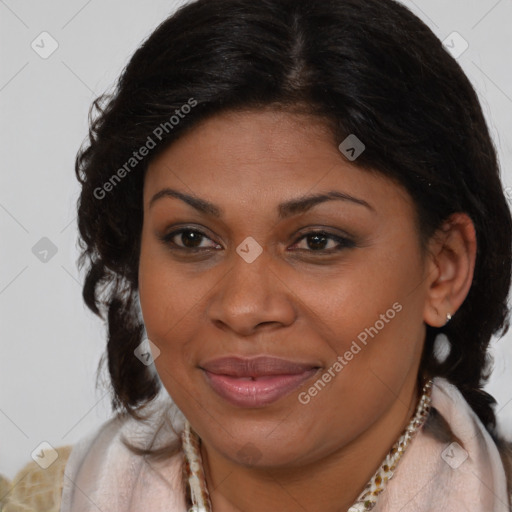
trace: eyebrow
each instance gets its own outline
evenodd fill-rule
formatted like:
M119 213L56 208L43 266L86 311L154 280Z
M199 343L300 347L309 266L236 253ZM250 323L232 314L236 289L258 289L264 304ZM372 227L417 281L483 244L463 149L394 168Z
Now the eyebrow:
M278 205L278 214L280 219L284 219L296 214L303 213L307 211L318 204L332 200L340 200L350 202L357 205L363 206L375 213L375 209L367 202L361 199L340 191L330 191L328 192L310 195L284 202ZM165 197L179 199L190 205L195 209L204 214L219 218L223 215L224 211L219 207L210 202L192 195L186 194L177 190L169 188L164 188L155 194L151 199L149 203L149 209L158 200Z

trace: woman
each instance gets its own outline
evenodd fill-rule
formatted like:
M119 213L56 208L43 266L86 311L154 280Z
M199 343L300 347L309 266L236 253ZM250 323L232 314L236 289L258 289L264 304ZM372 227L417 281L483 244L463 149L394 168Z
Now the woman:
M497 433L493 398L481 389L489 373L487 350L491 335L507 331L511 259L511 217L501 186L496 155L478 100L466 76L435 35L403 6L391 0L198 0L185 6L158 27L132 57L113 94L99 99L88 143L77 155L76 172L82 187L77 213L82 246L81 265L88 264L83 296L89 308L108 322L108 364L117 416L74 447L67 464L61 511L265 511L511 511L511 448Z

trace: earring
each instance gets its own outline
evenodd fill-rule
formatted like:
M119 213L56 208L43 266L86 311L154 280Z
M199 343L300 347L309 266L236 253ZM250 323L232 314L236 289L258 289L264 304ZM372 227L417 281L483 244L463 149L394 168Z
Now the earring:
M434 341L433 348L433 355L436 360L440 363L444 363L450 354L451 350L451 345L449 340L447 336L443 333L439 333L436 337Z
M446 320L445 325L452 319L452 316L449 312L446 316Z

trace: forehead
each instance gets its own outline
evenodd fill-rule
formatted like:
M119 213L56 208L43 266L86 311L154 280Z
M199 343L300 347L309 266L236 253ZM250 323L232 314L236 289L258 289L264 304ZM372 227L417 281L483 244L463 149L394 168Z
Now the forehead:
M339 155L327 126L319 118L270 110L257 111L227 112L219 114L204 120L162 152L149 166L148 171L168 162L179 163L181 167L193 168L199 162L206 168L215 166L219 170L243 166L258 165L263 168L262 164L294 162L316 158L321 155L324 159L330 154L339 160Z
M345 158L327 125L319 118L286 112L266 111L229 112L220 114L203 121L171 145L149 164L144 183L144 202L146 207L153 196L162 188L169 187L202 196L224 204L236 203L259 204L280 202L284 199L337 189L355 196L364 196L373 200L395 200L401 196L408 203L409 198L405 191L383 175L363 170Z

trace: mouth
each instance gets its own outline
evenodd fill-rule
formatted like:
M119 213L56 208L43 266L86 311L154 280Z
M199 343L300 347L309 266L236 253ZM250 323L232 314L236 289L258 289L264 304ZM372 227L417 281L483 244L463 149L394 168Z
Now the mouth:
M315 364L295 362L266 356L246 360L236 357L223 358L203 363L200 367L208 384L216 394L231 404L243 408L256 408L265 406L275 402L289 394L318 373L320 367Z

